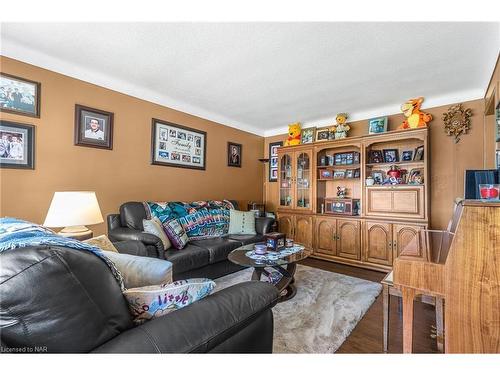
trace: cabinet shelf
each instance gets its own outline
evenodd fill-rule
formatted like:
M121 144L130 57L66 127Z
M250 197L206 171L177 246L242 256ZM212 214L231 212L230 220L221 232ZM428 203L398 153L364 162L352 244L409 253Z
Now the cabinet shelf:
M326 179L318 178L317 181L334 181L351 180L358 180L361 178L357 177L355 178L328 178Z
M360 164L338 164L336 165L318 166L316 167L319 169L337 168L344 169L355 169L360 168Z
M397 162L381 163L366 163L366 167L389 167L393 165L399 165L397 166L406 165L424 165L426 161L422 160L420 161L401 161Z

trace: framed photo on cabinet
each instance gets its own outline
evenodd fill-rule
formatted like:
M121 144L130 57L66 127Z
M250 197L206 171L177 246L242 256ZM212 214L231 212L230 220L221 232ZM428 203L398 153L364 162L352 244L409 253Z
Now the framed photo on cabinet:
M151 148L151 164L173 167L206 170L206 148L207 136L206 132L176 124L156 119L152 119Z
M34 148L35 144L34 135L34 126L7 121L0 120L0 168L25 169L34 169Z

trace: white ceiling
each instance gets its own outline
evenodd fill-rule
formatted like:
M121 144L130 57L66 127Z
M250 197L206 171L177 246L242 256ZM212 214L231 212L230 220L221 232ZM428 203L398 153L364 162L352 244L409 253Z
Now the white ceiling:
M499 51L500 23L358 23L3 23L1 33L1 54L205 118L261 135L272 135L285 132L287 123L299 121L307 125L321 126L333 123L337 112L349 112L351 121L399 112L399 104L412 97L425 96L424 108L483 97Z

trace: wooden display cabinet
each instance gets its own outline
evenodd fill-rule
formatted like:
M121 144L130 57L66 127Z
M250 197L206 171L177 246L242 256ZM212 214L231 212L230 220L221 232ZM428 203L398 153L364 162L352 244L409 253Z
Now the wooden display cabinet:
M315 238L316 240L314 250L316 254L332 257L338 257L348 259L361 260L361 220L337 219L326 216L317 216L315 220Z
M301 244L305 246L306 248L313 249L313 217L310 215L302 215L283 213L278 212L279 232L284 233L287 238L292 238L296 242Z

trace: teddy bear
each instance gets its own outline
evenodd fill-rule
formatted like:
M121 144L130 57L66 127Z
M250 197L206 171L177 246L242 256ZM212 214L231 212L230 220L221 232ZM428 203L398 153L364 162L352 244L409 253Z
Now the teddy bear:
M348 115L345 113L341 113L337 114L336 119L337 124L332 127L332 129L334 132L335 139L342 139L347 137L347 133L350 129L350 126L346 124L346 119L347 121Z
M300 145L301 143L301 125L299 122L288 125L288 136L285 142L285 146L289 146Z
M418 97L420 98L411 99L407 101L401 105L401 110L406 118L403 122L399 127L399 129L412 129L417 128L426 127L428 122L432 121L432 115L419 110L424 99L423 97Z

